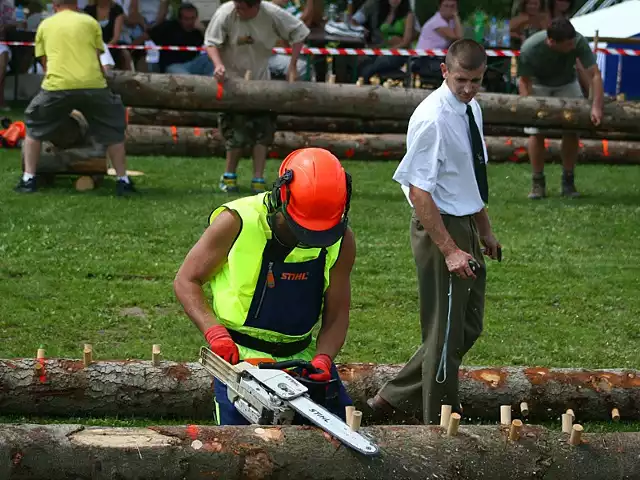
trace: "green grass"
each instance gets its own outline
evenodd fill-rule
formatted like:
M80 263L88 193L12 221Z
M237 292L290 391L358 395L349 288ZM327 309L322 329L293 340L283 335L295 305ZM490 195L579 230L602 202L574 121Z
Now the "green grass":
M113 196L113 178L93 192L79 193L72 189L72 178L59 178L55 186L26 197L11 191L19 175L20 164L18 152L0 152L0 358L34 356L39 344L45 344L47 356L80 358L83 343L93 343L96 358L150 358L151 344L160 342L166 360L195 361L204 339L183 313L172 292L172 280L184 256L203 231L208 213L228 197L216 192L217 179L223 165L222 159L131 158L129 167L146 173L136 181L142 193L139 198L121 199ZM559 198L559 167L548 167L548 182L552 198L539 202L528 201L529 174L527 165L490 165L491 204L490 213L496 234L504 246L504 262L490 262L484 334L465 359L467 365L524 365L639 368L637 317L640 313L637 280L640 276L640 250L636 236L640 219L640 169L632 167L579 166L576 183L586 196L571 201ZM409 209L398 186L391 179L396 163L344 162L355 180L351 222L357 238L357 258L352 280L352 308L350 333L338 361L405 362L419 344L417 291L414 267L408 240ZM140 426L153 423L184 424L190 421L99 418L48 419L36 417L0 416L0 422L61 422L93 425ZM638 431L640 423L586 422L586 431ZM243 161L239 174L246 188L250 176L249 161ZM273 180L278 162L269 162L268 179ZM558 430L559 421L544 424Z
M71 178L59 178L55 186L31 196L17 195L12 190L20 172L17 152L0 152L0 313L0 358L34 356L39 345L44 343L48 356L80 358L83 343L93 343L97 358L150 358L151 344L160 342L166 359L195 361L202 338L174 298L171 282L183 258L204 229L208 213L227 198L215 189L222 164L221 159L131 158L130 168L146 172L138 181L141 197L127 200L114 197L112 178L94 192L74 192ZM640 169L633 167L579 166L576 183L586 196L571 201L559 198L559 168L548 167L548 183L553 197L541 202L528 201L529 174L526 165L491 165L489 170L492 193L490 213L496 234L504 246L504 262L490 262L484 334L465 359L466 364L495 365L527 365L637 368L640 363L638 317L640 313L637 280L640 276L640 250L636 236L640 219ZM352 280L352 308L350 333L338 361L404 362L419 344L416 276L408 240L409 209L398 186L391 179L396 163L344 162L354 179L354 196L351 218L357 241L357 258ZM250 176L248 160L240 168L241 181L247 184ZM269 163L268 178L273 180L278 161Z

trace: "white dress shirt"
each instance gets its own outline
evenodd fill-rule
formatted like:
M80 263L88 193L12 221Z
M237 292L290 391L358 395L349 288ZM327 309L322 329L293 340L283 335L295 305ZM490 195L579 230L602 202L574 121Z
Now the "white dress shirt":
M470 132L465 103L458 101L444 81L442 85L421 102L410 118L406 140L407 150L392 179L400 183L409 203L413 207L409 198L409 186L412 185L430 193L437 207L441 213L457 216L473 215L484 207L476 181L473 162ZM483 133L481 107L474 98L470 104L481 135L486 162L488 158Z

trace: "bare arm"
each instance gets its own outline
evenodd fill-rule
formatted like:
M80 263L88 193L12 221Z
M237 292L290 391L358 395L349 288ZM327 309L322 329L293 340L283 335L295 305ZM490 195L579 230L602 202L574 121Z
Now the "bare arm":
M599 69L597 65L593 65L585 71L590 79L591 89L593 93L593 106L597 107L601 109L604 107L604 95L602 77Z
M219 324L211 308L207 302L202 288L204 284L208 282L217 270L226 262L228 253L240 231L241 223L236 214L228 210L220 213L187 255L176 275L174 282L174 290L177 298L182 305L186 314L203 334L211 327Z
M521 76L518 83L519 93L522 96L530 96L532 93L532 81L530 77L527 77Z
M330 285L325 293L322 325L317 338L317 354L325 354L334 359L340 351L346 338L349 322L351 291L350 276L355 259L356 249L354 235L350 228L345 233L338 259L330 272Z
M474 215L475 222L478 228L478 232L481 237L485 237L492 234L492 230L491 225L486 208L484 208Z
M207 46L206 49L207 53L214 64L214 66L216 66L223 65L218 47L212 46Z
M455 16L455 24L454 28L446 27L441 27L434 30L443 37L449 40L454 41L462 38L463 32L459 17Z
M409 11L409 13L405 19L405 24L403 37L393 37L390 42L390 46L394 48L407 48L411 43L413 39L414 35L414 26L415 18L413 13Z
M441 215L430 193L412 185L411 184L409 192L409 198L415 209L416 215L433 241L445 257L457 250L458 248L444 225Z
M511 19L509 23L509 28L511 36L518 37L522 37L523 33L522 31L524 27L528 24L530 20L527 14L522 13Z
M289 68L295 68L303 45L302 41L297 43L293 43L291 46L292 50L291 55L289 66Z
M138 25L145 28L145 22L143 18L139 12L138 0L131 0L129 6L128 16L127 14L128 25L132 27Z
M158 25L164 22L166 18L168 10L169 4L168 0L161 0L161 3L158 11L157 16L153 24L154 25Z
M121 36L123 26L125 18L125 14L120 14L115 20L114 25L114 29L113 38L107 43L112 44L117 44Z

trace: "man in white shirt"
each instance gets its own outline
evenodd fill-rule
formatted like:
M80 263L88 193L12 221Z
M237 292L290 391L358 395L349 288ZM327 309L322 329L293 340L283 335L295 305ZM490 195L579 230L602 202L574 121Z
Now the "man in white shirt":
M474 97L480 88L486 67L486 54L483 47L473 40L463 39L452 43L441 67L445 82L421 103L410 118L407 137L407 151L393 177L400 184L413 210L410 229L412 251L416 261L419 289L422 345L397 376L385 385L376 396L368 401L374 416L390 414L394 409L405 413L422 404L424 424L439 423L441 405L452 405L452 412L463 413L458 396L458 370L464 356L470 349L482 332L486 275L483 253L494 259L501 259L501 247L493 233L485 206L488 200L488 185L486 171L487 154L482 132L482 111Z

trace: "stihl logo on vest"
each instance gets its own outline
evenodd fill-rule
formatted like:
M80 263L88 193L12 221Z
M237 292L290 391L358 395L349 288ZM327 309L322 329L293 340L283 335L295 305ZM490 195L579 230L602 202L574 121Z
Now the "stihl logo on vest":
M281 279L284 280L290 280L299 281L308 280L308 272L297 273L283 272L281 275Z

